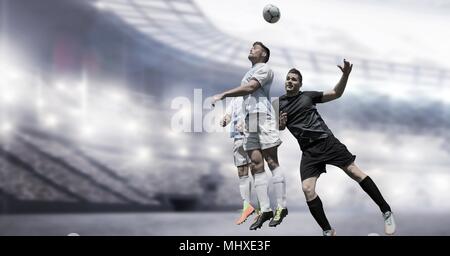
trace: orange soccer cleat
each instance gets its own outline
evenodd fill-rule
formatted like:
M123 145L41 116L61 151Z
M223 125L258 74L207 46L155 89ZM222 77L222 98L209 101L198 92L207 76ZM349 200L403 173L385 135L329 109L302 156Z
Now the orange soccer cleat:
M242 213L238 220L236 220L236 224L239 225L245 222L249 216L255 212L255 208L250 204L249 203L245 203L243 208Z

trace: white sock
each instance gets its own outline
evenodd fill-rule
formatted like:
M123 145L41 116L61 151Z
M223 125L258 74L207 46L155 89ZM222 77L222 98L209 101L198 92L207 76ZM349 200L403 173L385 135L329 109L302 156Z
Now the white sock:
M268 193L268 180L267 173L264 172L260 173L254 174L255 184L255 188L257 196L260 206L262 212L266 212L271 211L270 205L270 201Z
M239 187L240 193L245 207L245 203L250 203L251 193L251 180L249 176L241 176L243 177L239 177Z
M272 181L276 198L277 202L277 206L282 208L286 208L287 195L286 194L286 184L284 174L281 167L278 167L272 171Z

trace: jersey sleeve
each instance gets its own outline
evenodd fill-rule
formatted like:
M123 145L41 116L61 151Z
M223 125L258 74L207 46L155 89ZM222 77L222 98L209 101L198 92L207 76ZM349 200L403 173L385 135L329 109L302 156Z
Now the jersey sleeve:
M318 103L322 103L323 92L321 91L309 91L304 93L306 94L311 98L313 103L315 104Z
M263 66L257 70L256 71L253 75L251 79L257 80L260 84L262 86L266 85L269 80L273 79L273 71L266 65L265 65Z

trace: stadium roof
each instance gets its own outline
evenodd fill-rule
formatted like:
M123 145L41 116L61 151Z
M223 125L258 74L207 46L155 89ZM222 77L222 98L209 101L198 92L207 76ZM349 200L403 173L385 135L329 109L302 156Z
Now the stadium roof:
M249 67L247 56L250 44L256 40L266 42L272 50L270 64L276 71L283 72L288 68L294 66L313 73L317 76L325 76L336 73L335 65L341 62L344 57L351 59L354 64L362 68L363 72L355 74L365 80L382 79L387 77L409 83L442 85L450 82L450 61L442 56L449 56L448 41L450 44L450 36L443 34L442 30L448 22L448 17L438 9L428 10L421 8L421 1L416 1L414 6L397 0L396 5L404 5L404 8L392 8L385 2L368 1L362 2L329 0L325 1L272 1L281 8L282 18L277 24L265 23L260 12L265 4L257 1L234 1L176 0L155 0L151 1L139 0L98 0L90 2L102 11L114 14L140 32L176 50L180 50L208 60L239 67ZM434 1L434 6L439 8L439 1Z

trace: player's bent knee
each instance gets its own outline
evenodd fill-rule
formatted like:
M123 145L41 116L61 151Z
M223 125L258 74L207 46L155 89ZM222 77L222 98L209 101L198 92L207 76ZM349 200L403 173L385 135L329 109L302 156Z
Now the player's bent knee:
M264 173L265 172L264 169L252 169L251 171L253 176L254 175L260 173Z
M304 195L309 194L307 195L312 194L315 192L314 186L309 184L302 184L302 191L306 194Z
M316 196L316 195L315 191L307 191L309 192L304 192L304 193L306 200L307 201L309 201L313 200Z
M367 174L366 174L362 171L353 163L351 164L345 168L344 169L345 172L353 179L358 182L361 182L366 176L367 178Z
M238 169L238 176L241 177L248 176L248 165L243 165L245 166L239 166Z
M252 174L254 174L264 172L264 164L262 162L254 163L252 162L251 166L251 170Z

